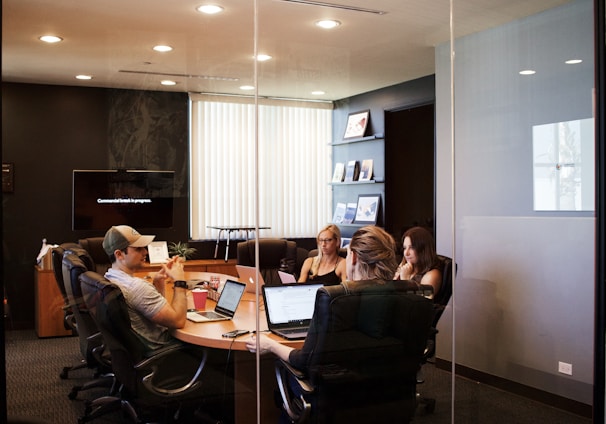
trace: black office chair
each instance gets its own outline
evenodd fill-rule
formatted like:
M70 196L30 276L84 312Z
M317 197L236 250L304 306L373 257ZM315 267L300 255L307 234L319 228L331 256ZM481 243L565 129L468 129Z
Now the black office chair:
M317 293L313 318L307 338L294 364L276 361L276 373L283 416L294 423L319 423L390 422L406 423L412 420L416 404L416 374L421 362L433 316L431 300L409 293L409 283L400 281L359 281L320 288Z
M80 276L84 300L101 333L112 358L112 368L120 387L115 396L105 396L94 400L86 406L85 415L78 419L80 424L110 412L120 410L134 422L138 422L145 413L161 407L161 412L177 417L184 405L191 403L196 407L203 403L208 392L201 380L207 357L207 350L198 346L181 343L176 343L148 353L144 345L132 329L126 303L120 289L99 274L88 271ZM157 410L154 419L164 422Z
M434 315L425 351L423 357L422 364L431 363L436 351L436 337L438 333L437 326L440 319L452 295L453 263L452 258L441 255L438 256L442 263L442 283L439 292L433 297L434 307ZM426 412L431 413L435 410L435 406L436 400L417 393L417 399L419 406L423 406ZM417 383L422 383L425 381L421 369L417 378ZM454 271L456 276L456 265Z
M259 239L259 267L261 275L266 285L282 285L278 272L280 270L295 274L297 263L297 247L296 242L283 239L273 238L268 238L264 239ZM237 265L255 266L255 240L248 240L237 244Z
M78 244L67 242L69 243L64 243L52 249L51 254L53 270L56 282L64 301L64 304L62 308L64 313L64 326L66 330L72 330L73 334L77 334L77 325L72 310L72 306L70 303L67 295L63 278L62 262L65 250L65 249L78 248ZM84 357L78 364L71 366L67 366L63 368L60 374L60 379L67 379L70 371L85 368L87 365Z
M111 266L110 260L102 245L104 237L89 237L89 238L78 239L78 245L87 251L94 264L94 268L91 270L103 275Z
M106 387L110 389L114 386L114 379L111 373L111 360L102 347L103 343L101 335L82 298L79 275L94 268L94 263L86 251L80 247L66 248L62 261L62 272L66 295L71 308L76 325L79 341L80 351L85 363L86 367L94 371L93 379L81 385L75 385L67 396L71 399L75 399L80 391L98 387Z

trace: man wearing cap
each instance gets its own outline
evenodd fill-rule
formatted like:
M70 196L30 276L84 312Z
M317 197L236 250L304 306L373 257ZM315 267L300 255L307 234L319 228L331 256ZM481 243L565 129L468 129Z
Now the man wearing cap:
M186 321L187 301L186 295L187 287L184 278L183 264L178 257L174 257L167 263L162 265L162 269L155 274L151 283L144 279L135 277L133 273L140 269L147 256L147 247L156 236L142 235L133 228L126 225L118 225L110 228L105 235L103 242L103 247L113 265L109 268L104 277L120 287L128 306L131 326L150 350L158 348L175 341L170 334L169 330L183 327ZM167 278L171 278L174 282L174 292L172 302L169 304L164 296L165 283Z

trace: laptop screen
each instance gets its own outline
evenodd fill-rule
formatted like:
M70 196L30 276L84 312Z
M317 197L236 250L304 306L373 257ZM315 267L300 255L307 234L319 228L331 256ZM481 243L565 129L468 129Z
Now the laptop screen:
M244 284L231 280L227 280L224 286L216 306L216 309L219 311L226 312L225 311L233 313L235 312L237 308L245 288Z
M313 315L315 302L316 292L324 284L311 284L298 283L294 284L277 286L263 286L266 312L267 312L268 324L273 325L309 321Z

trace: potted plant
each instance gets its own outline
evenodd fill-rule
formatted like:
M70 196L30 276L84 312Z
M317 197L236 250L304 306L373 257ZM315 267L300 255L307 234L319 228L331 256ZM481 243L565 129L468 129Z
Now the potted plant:
M176 242L170 242L168 248L169 246L169 254L172 256L177 256L181 257L185 260L192 257L197 250L196 248L190 247L189 248L188 243Z

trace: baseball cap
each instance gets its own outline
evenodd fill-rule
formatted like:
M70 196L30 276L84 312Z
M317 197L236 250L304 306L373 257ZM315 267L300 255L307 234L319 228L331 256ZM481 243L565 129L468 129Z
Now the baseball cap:
M138 231L131 227L126 225L120 225L116 226L112 226L106 233L102 244L105 251L109 256L117 250L121 250L127 248L128 246L135 247L146 247L154 240L155 236L151 235L141 235Z

